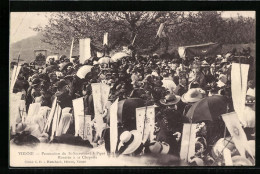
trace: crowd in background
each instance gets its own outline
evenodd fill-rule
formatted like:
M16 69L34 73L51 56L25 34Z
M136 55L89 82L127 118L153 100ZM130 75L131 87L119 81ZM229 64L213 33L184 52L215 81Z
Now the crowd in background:
M41 103L41 106L52 107L52 102L56 96L61 109L70 107L73 114L72 100L80 97L84 97L84 107L86 115L90 115L94 120L94 107L91 83L105 83L110 86L109 101L114 102L118 97L120 102L121 100L135 98L142 99L146 106L154 105L157 106L155 116L156 125L155 128L155 138L154 142L145 143L146 151L141 153L159 153L169 146L167 153L179 156L181 145L181 136L183 127L183 123L189 123L190 121L186 116L189 110L193 104L209 96L221 96L227 103L227 112L234 111L232 100L231 85L231 72L232 62L246 63L250 65L248 79L248 85L247 104L254 110L255 71L254 66L254 60L250 53L250 49L245 49L239 55L235 49L228 54L209 57L187 57L184 59L167 54L160 55L154 54L146 56L138 55L124 57L117 62L99 63L97 57L92 57L81 64L76 56L71 59L65 56L61 56L58 61L51 57L46 64L46 68L35 69L35 62L27 63L23 64L13 89L13 93L22 92L26 105L27 112L31 103ZM203 159L204 163L213 164L215 159L211 152L213 145L223 138L225 125L220 116L218 120L210 121L203 120L198 123L196 149L196 154L198 158ZM92 71L88 73L84 79L79 78L75 73L84 65L93 65ZM244 126L245 131L249 140L254 140L254 127L248 127ZM74 135L74 125L71 123L66 134ZM124 127L124 121L120 126L121 132L134 130L132 128ZM125 133L118 139L127 139L128 135ZM95 140L98 144L103 137L96 137ZM142 150L135 149L135 154L140 154ZM104 116L104 122L107 123L109 119Z

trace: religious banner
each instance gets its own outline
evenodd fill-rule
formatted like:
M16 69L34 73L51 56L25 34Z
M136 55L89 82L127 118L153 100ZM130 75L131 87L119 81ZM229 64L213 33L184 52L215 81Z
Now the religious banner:
M57 103L57 97L55 97L54 101L53 101L51 110L47 120L47 122L44 129L44 132L48 133L50 129L53 117L56 109Z
M78 136L79 135L79 131L80 121L79 117L83 117L84 115L84 101L82 96L81 98L79 98L72 100L74 114L75 122L75 136Z
M17 79L18 75L20 71L21 67L20 65L16 66L15 64L13 71L12 72L11 84L10 89L10 93L13 93L13 89Z
M31 104L30 104L27 117L26 118L26 122L29 123L33 123L34 121L34 117L37 116L38 112L40 111L41 103L33 103Z
M10 97L9 114L10 124L11 127L15 128L15 125L20 122L22 118L21 119L20 112L20 103L22 95L22 92L17 92L19 93L12 93L11 92ZM12 130L14 130L13 128Z
M147 141L148 138L150 138L150 140L154 139L154 135L155 119L155 107L153 106L148 106L146 107L136 108L136 125L137 129L143 137L142 140L143 143Z
M101 98L102 110L104 110L106 105L107 104L110 90L110 86L106 84L102 83L101 85L100 83L101 94Z
M241 125L237 115L236 112L230 112L232 113L223 114L222 117L229 132L235 145L241 156L246 157L245 155L245 151L247 150L249 154L253 157L254 157L254 155L250 149L248 145L248 141L245 133Z
M115 153L117 150L116 148L118 139L118 129L117 125L118 121L117 118L118 102L119 99L115 99L117 100L110 106L110 151L111 153Z
M91 84L92 88L92 91L94 103L95 118L102 115L105 108L106 104L107 103L110 90L110 86L107 85L102 83L93 83Z
M27 116L26 109L26 107L25 100L20 100L19 105L19 113L21 120L22 118L22 123L24 123Z
M91 115L84 115L86 116L81 115L83 116L78 116L79 125L78 128L79 126L78 135L84 140L89 140L91 143L93 138L92 133L92 128Z
M180 154L180 159L185 161L189 162L190 158L195 155L195 150L196 132L196 124L186 123L184 123L183 127L182 138Z
M89 38L85 38L87 39L80 39L79 44L80 49L79 47L80 58L79 59L82 64L91 57L91 46L90 48L91 39Z
M245 104L247 88L247 82L249 66L250 65L246 64L232 63L231 78L231 85L232 97L234 109L235 110L240 121L243 125L246 125L243 118L245 116L243 115L245 108Z
M50 137L51 141L54 137L55 136L57 136L57 130L59 123L61 115L61 111L62 111L60 106L61 105L57 104L54 114L53 118L52 127L51 139Z

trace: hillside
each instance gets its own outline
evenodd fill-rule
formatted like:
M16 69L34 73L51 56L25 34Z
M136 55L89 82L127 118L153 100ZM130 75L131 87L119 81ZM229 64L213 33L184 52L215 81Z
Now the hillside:
M21 48L20 57L20 58L27 62L31 62L34 58L34 50L39 49L46 49L47 51L47 56L55 53L59 53L59 55L65 54L65 55L69 56L69 54L70 48L60 51L62 50L57 50L53 49L51 45L42 42L41 39L42 37L39 33L38 35L27 38L17 42L10 45L10 54L9 56L10 60L17 59L18 55ZM244 48L250 47L251 49L251 53L255 58L255 46L254 42L249 44L229 44L223 45L222 49L222 53L224 54L231 50L231 49L235 47L238 51L240 51ZM169 45L169 52L171 53L178 49L177 48L177 47L173 45ZM79 54L77 46L75 46L73 50L73 55L77 55ZM160 54L162 53L164 49L160 49L156 51L156 52Z
M34 50L39 49L46 49L47 51L47 56L56 53L62 54L69 55L70 48L60 51L62 50L57 50L53 49L50 45L41 41L42 37L42 35L38 34L38 35L27 38L17 42L10 45L10 54L9 56L10 60L16 59L18 56L20 50L20 58L27 62L31 62L35 57L34 54Z

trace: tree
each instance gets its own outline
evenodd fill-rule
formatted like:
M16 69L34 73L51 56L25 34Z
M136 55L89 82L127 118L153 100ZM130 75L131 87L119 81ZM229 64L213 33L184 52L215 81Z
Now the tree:
M105 32L109 32L109 47L112 49L119 45L128 45L132 43L134 37L137 35L135 42L135 47L139 49L149 48L148 47L154 44L156 32L161 22L170 21L176 20L178 16L182 16L180 12L60 12L51 14L48 25L43 28L39 27L33 29L42 33L44 37L43 41L52 45L57 49L63 49L69 46L71 42L72 37L74 37L77 43L79 39L87 37L91 38L94 43L98 48L102 48L102 39ZM170 18L170 16L174 16L176 18Z

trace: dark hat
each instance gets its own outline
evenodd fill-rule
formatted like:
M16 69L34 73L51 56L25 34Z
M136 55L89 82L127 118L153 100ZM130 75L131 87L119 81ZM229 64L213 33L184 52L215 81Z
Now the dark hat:
M169 94L165 96L165 98L160 100L160 103L163 105L172 105L176 104L180 101L181 97L177 95L171 94Z
M64 81L66 80L59 80L61 81L57 82L57 86L59 90L60 89L66 85L68 84Z
M63 78L65 79L69 79L69 80L73 79L73 75L67 75Z
M32 85L33 87L39 85L41 82L42 81L38 78L37 78L32 81Z

